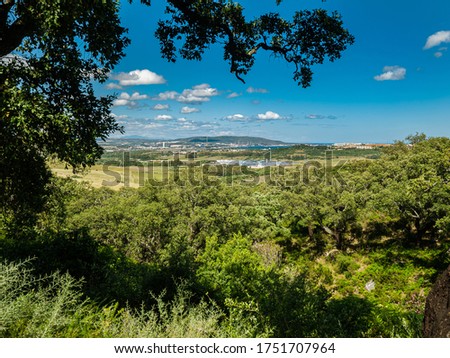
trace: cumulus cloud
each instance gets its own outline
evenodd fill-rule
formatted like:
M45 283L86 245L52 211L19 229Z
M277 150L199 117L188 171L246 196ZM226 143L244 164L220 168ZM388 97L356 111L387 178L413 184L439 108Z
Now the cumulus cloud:
M122 92L119 98L123 98L131 100L142 100L150 98L147 96L149 95L141 94L138 92L133 92L132 96L125 92Z
M173 119L173 117L169 115L159 115L155 117L155 120L160 121L168 121Z
M191 107L185 106L181 108L180 113L187 114L198 112L200 111L199 109Z
M241 114L235 114L227 116L226 115L225 119L231 121L246 121L247 119L247 117Z
M450 31L439 31L428 37L426 43L424 47L425 50L433 47L438 46L443 43L450 43Z
M177 97L177 101L183 103L199 104L205 102L210 101L210 98L219 94L217 89L212 87L208 84L202 84L191 87L193 89L186 89Z
M167 91L159 93L157 96L152 98L154 100L162 100L160 101L169 100L175 100L181 103L192 104L199 104L210 101L211 97L219 95L219 91L215 88L213 88L208 84L200 84L193 87L189 89L184 89L181 94L175 91Z
M202 97L203 96L209 97L218 95L218 93L217 89L213 88L210 87L210 85L205 83L206 84L202 84L194 86L193 85L192 91L193 95Z
M126 106L133 107L137 105L137 103L133 101L131 101L124 99L116 99L111 103L115 106Z
M241 93L233 92L231 93L226 97L230 99L238 97L242 95Z
M182 103L199 104L210 101L210 98L206 97L202 97L191 95L193 94L190 94L186 95L180 95L177 99L177 101Z
M137 102L135 101L142 100L150 98L148 96L144 94L140 94L139 92L135 92L131 95L126 92L122 92L118 98L113 101L113 105L116 106L124 106L133 107L137 106Z
M270 111L268 111L262 114L258 114L257 117L258 119L263 120L274 120L281 119L281 116L277 113Z
M163 76L157 74L147 69L141 70L137 69L129 72L121 72L112 76L113 79L118 80L120 85L123 86L146 85L155 84L160 84L167 83Z
M155 98L154 96L153 100L173 100L177 98L177 96L179 96L178 92L174 91L166 91L161 93L159 93Z
M152 107L153 110L167 110L169 109L169 105L167 104L157 104Z
M267 93L270 92L266 89L262 88L256 88L249 86L251 87L247 88L246 92L251 93Z
M383 81L392 80L390 81L397 80L403 80L405 77L406 73L406 69L402 67L398 66L385 66L383 69L383 73L374 77L375 81Z

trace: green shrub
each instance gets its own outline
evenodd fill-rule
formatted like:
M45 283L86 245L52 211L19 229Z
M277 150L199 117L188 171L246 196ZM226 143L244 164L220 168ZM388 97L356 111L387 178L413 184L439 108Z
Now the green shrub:
M14 264L0 263L0 336L5 337L51 337L60 336L66 327L70 326L73 316L79 315L87 307L82 298L79 289L80 284L67 274L63 275L58 273L45 277L38 278L33 276L26 263Z
M0 337L158 337L162 338L181 337L252 337L260 334L259 329L255 330L254 321L240 310L232 311L228 317L213 301L196 300L184 284L180 284L174 298L167 301L164 294L154 296L155 304L152 309L133 309L128 307L120 308L117 303L103 306L83 297L80 281L76 281L70 275L57 273L44 277L35 277L28 262L20 263L0 263Z

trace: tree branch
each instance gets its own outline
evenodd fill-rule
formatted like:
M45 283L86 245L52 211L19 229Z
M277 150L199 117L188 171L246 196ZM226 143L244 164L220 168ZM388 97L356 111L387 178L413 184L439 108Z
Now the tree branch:
M1 5L0 3L0 24L2 27L4 23L6 26L6 24L9 12L14 5L15 4L15 0L3 0L2 3Z
M8 25L8 19L11 10L15 4L15 0L4 0L0 6L0 58L10 53L16 49L22 42L25 37L31 34L32 30L32 26L23 18L25 17L20 17L14 21L11 25Z
M235 57L234 52L231 52L231 59L230 57L231 63L231 67L230 71L235 74L236 78L245 84L245 80L240 76L237 70L237 66ZM229 27L223 24L222 29L226 34L228 36L229 44L235 51L236 47L233 33Z

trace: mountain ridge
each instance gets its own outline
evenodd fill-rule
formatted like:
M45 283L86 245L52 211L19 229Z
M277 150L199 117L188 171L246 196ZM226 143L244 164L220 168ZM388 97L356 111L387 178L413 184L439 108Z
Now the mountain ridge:
M289 143L278 140L274 140L261 137L247 136L192 136L194 137L181 138L173 140L176 141L191 143L217 143L234 144L257 145L285 145Z
M117 141L137 141L160 142L182 143L193 144L214 143L233 144L240 144L248 146L259 146L257 145L265 146L286 145L293 144L278 140L274 140L261 137L247 136L195 136L183 138L171 139L166 139L160 138L156 139L152 138L147 138L142 136L138 136L132 135L133 136L115 137L106 139L106 142Z

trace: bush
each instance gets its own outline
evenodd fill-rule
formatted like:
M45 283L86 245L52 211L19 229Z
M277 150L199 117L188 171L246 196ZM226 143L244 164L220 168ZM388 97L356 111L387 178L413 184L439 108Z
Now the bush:
M67 274L56 273L43 277L34 276L28 261L20 263L0 263L0 337L27 337L31 338L60 337L152 337L168 338L177 337L183 338L192 337L250 337L255 335L253 322L236 312L228 317L212 302L201 301L193 304L193 294L189 292L184 284L180 284L174 299L165 301L165 295L154 296L155 304L153 308L148 310L143 307L139 310L128 308L119 308L118 303L102 306L91 300L82 298L81 283Z
M67 274L63 275L58 273L45 277L40 278L33 276L31 271L26 263L12 264L0 263L0 337L56 337L61 336L62 332L70 326L73 318L81 314L88 307L82 299L82 295L79 290L80 283Z

